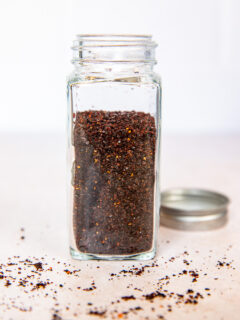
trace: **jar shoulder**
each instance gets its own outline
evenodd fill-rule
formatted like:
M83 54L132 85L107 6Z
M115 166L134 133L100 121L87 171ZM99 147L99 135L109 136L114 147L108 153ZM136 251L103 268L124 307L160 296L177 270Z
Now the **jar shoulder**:
M139 84L154 85L161 87L161 77L156 73L155 72L138 74L138 73L115 74L115 73L106 74L102 74L84 73L74 71L69 74L67 78L67 83L68 85L79 84L83 83L86 84L86 83L91 84L102 82L112 82L121 84L125 83L129 83L139 85Z

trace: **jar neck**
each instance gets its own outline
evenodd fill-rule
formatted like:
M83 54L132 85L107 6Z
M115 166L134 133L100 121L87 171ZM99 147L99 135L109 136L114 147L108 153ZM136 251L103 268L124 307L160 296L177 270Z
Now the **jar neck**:
M100 73L107 73L111 72L118 73L138 73L138 74L151 72L156 63L155 56L155 51L156 45L152 40L152 36L130 35L78 35L73 44L73 57L72 62L77 70L81 70L81 72Z

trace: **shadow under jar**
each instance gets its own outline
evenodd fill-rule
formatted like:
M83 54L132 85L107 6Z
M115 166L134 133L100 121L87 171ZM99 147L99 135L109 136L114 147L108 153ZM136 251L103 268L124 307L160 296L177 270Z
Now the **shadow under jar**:
M71 239L70 250L72 257L81 260L94 259L121 260L125 259L144 260L153 258L156 252L157 234L159 226L160 193L159 182L160 121L161 111L161 88L160 79L153 71L156 44L152 41L151 36L133 35L78 35L73 45L73 60L74 70L68 79L68 207L70 218L70 231Z

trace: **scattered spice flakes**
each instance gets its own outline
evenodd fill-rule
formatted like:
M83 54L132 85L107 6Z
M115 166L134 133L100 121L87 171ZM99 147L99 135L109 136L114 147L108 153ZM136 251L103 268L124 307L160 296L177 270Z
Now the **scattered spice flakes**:
M138 306L134 308L131 308L131 310L144 310L139 306Z
M26 287L27 282L28 284L27 280L19 280L18 286L21 287Z
M157 262L154 262L150 265L145 265L141 267L138 268L138 267L133 266L133 267L126 270L126 269L121 270L119 273L119 274L123 274L127 275L125 274L140 276L144 273L147 268L159 267L157 266L159 265L155 263ZM111 277L116 276L116 274L112 273L111 272Z
M6 280L5 285L5 287L9 287L12 283L8 280Z
M63 320L62 317L61 317L56 313L55 312L52 316L52 320Z
M135 312L137 311L144 310L139 306L135 306L137 307L132 307L125 311L121 311L123 312L117 314L117 318L120 319L124 318L126 316L131 312L137 313Z
M201 293L197 292L194 298L196 299L200 298L203 299L203 295Z
M41 262L38 262L32 265L37 269L35 270L40 270L38 269L42 270L43 269L42 264Z
M170 305L166 306L168 307L167 311L170 312L172 312L172 306Z
M23 228L20 228L21 235L20 236L20 240L24 240L25 238L24 231L25 233L25 228L21 227Z
M189 265L191 264L185 259L183 261L184 264Z
M93 281L91 284L91 286L87 288L84 288L83 291L92 291L98 288L95 286L95 282Z
M166 294L163 293L158 291L156 291L149 294L145 295L142 296L145 297L146 300L152 300L156 298L157 297L166 298Z
M217 263L217 265L216 265L218 268L219 269L222 267L231 267L231 263L233 262L220 261L220 259Z
M94 286L91 287L82 289L84 290L82 291L92 291L96 289L96 287Z
M6 279L1 285L10 284L8 285L23 287L22 294L29 294L29 291L37 291L37 296L39 296L43 291L39 289L45 289L47 285L51 285L46 293L44 293L44 297L54 300L54 305L59 307L60 311L60 305L57 300L58 296L57 288L63 288L62 284L53 283L44 277L44 282L41 276L44 273L49 274L50 268L48 265L43 269L44 262L37 261L37 258L29 258L24 260L19 257L15 257L13 258L9 258L7 264L0 264L0 279ZM112 301L109 306L116 304L119 308L125 301L132 300L137 301L143 298L150 302L158 298L163 299L165 303L170 303L167 305L160 305L168 312L173 312L176 305L196 305L203 299L211 295L209 292L211 288L205 287L198 291L194 290L196 284L192 284L193 288L185 289L184 292L172 292L167 290L167 283L177 280L172 274L171 276L166 275L160 279L156 279L156 285L158 289L148 294L143 294L136 297L130 294L121 297L121 300ZM142 265L142 263L128 267L118 272L112 273L110 274L113 278L126 276L133 277L144 276L144 271L147 270L152 272L153 267L158 266L156 261L151 264ZM177 273L178 277L188 277L194 282L201 277L205 275L204 270L200 269L188 270L183 269L181 272ZM100 317L106 317L108 310L100 306L94 307L93 303L89 301L88 306L92 306L91 314ZM63 264L65 268L62 272L66 273L70 277L75 277L80 270L74 270L70 271L67 267L72 266L70 264L59 262L59 264ZM120 318L121 317L125 319L130 312L136 312L143 309L140 307L133 307L119 313ZM16 307L19 311L26 312L30 312L31 309L21 306L15 306L10 302L10 307ZM217 261L223 263L215 266L217 269L224 266L229 267L225 257ZM51 320L62 320L58 313L55 309ZM89 288L82 289L85 291L91 291L97 289L93 280ZM134 284L130 284L126 288L140 291L143 289L133 288ZM22 271L23 275L16 275L16 278L12 277L14 269L16 273ZM71 307L65 305L62 309L71 311ZM117 314L118 310L115 310L115 319L118 318ZM36 270L33 270L32 266L35 266ZM72 288L65 288L67 289L72 290ZM160 319L165 319L159 317L156 315ZM54 314L56 315L54 319Z
M45 289L45 287L50 283L48 282L40 282L36 283L36 284L32 289L32 291L36 290L37 288L37 290L41 288Z
M91 310L87 313L90 315L99 316L101 317L105 315L107 311L108 310L101 311L95 310Z
M122 296L121 299L125 301L131 300L135 300L136 299L135 296L131 295L129 296Z
M188 304L198 304L198 301L196 299L192 298L189 298L183 303Z
M188 289L187 292L187 294L191 294L195 292L191 289Z
M64 270L64 271L66 274L71 275L72 273L73 272L67 269Z
M192 270L189 271L190 276L192 276L193 277L192 282L197 282L198 277L199 279L199 274L196 272Z

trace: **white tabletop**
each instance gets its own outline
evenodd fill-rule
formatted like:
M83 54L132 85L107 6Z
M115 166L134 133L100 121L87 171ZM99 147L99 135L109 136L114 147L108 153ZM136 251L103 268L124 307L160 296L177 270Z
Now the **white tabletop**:
M113 262L95 261L81 262L72 260L69 255L65 192L65 150L64 137L50 134L34 135L1 134L0 183L0 320L48 320L96 319L170 319L186 320L210 319L219 320L240 319L240 305L240 249L240 214L240 136L163 137L161 178L163 189L177 186L206 188L224 193L230 197L229 222L225 227L218 230L202 232L186 232L160 227L159 251L155 260L143 262ZM42 262L42 269L37 270L37 263ZM155 298L156 292L161 293ZM141 275L136 274L140 270Z

